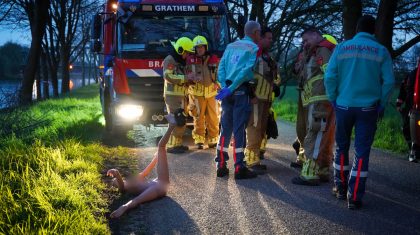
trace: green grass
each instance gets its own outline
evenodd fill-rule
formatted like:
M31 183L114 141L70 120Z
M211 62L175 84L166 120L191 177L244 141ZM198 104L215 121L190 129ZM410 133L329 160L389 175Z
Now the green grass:
M295 123L296 122L297 112L297 108L298 92L296 88L296 86L289 86L287 87L286 88L286 92L284 96L281 100L276 99L273 105L273 109L274 109L278 117L279 117L284 120Z
M44 122L27 135L12 135L0 140L0 201L0 234L45 234L111 234L104 215L107 211L108 200L104 195L105 186L101 179L101 172L105 159L115 155L123 156L130 154L128 150L123 148L107 148L100 144L103 127L100 121L101 109L97 90L97 86L89 86L78 90L63 99L53 99L35 104L24 111L36 117L42 117Z
M386 107L386 111L383 119L378 123L378 127L373 145L375 147L383 149L388 150L395 153L405 153L408 151L406 143L402 134L401 125L401 118L400 114L396 111L395 107L391 105L396 99L398 92L397 88L393 93L390 104ZM281 119L292 122L296 122L297 106L297 101L298 93L295 86L291 86L286 88L286 94L280 101L276 101L273 106L277 114Z

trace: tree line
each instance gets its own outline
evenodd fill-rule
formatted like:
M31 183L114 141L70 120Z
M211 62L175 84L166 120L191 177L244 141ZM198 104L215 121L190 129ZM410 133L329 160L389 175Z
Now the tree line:
M4 0L0 2L0 23L5 24L13 24L18 27L28 29L31 34L31 42L25 65L21 87L19 91L19 100L21 104L27 104L32 102L33 85L36 80L39 89L43 88L45 98L49 97L49 80L52 84L53 92L53 96L57 97L59 95L58 84L58 78L60 77L62 82L61 89L62 94L69 92L70 84L70 65L77 59L82 58L82 66L84 66L86 57L86 49L89 38L90 19L93 14L97 12L101 5L100 1L88 0Z
M233 38L242 37L245 20L255 20L272 29L274 38L273 55L286 68L293 60L300 45L299 35L303 28L310 26L318 27L323 32L333 35L340 41L352 38L355 34L357 19L363 14L370 14L377 17L378 26L376 32L376 36L381 43L387 47L393 58L397 58L406 51L420 42L420 0L272 0L224 0L228 10L229 23L233 34ZM0 23L12 23L30 29L32 39L24 72L22 86L19 94L21 103L26 104L32 101L32 86L37 75L53 83L54 96L58 96L57 80L60 73L62 80L62 93L67 93L69 89L69 68L72 58L84 56L89 36L89 19L95 13L105 1L83 0L3 0L0 4Z
M0 47L0 80L16 80L20 78L26 63L26 59L30 48L12 42L8 42L1 46Z

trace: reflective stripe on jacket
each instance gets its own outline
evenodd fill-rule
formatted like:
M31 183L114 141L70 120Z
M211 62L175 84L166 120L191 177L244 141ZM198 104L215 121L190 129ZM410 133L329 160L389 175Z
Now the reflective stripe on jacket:
M304 58L305 63L304 66L304 79L303 90L301 94L302 102L303 106L306 106L312 103L322 101L326 101L329 99L327 98L324 83L324 72L329 60L333 50L334 46L326 40L322 40L319 44L314 51L309 53L310 58Z
M186 90L184 86L185 78L183 69L181 68L181 64L180 64L170 55L169 55L164 59L163 66L163 76L165 81L164 82L164 96L168 95L177 96L184 96L186 91Z
M187 63L186 70L188 74L191 73L194 78L194 84L189 86L188 91L189 94L197 96L202 96L206 98L212 97L216 95L219 87L215 84L216 76L217 64L212 65L212 69L211 70L208 63L210 56L198 57L194 55L193 58L187 58Z
M262 56L258 57L256 67L254 73L255 78L257 83L254 92L256 96L259 100L270 101L272 100L273 82L277 75L277 68L275 63L273 59L267 54L263 52Z

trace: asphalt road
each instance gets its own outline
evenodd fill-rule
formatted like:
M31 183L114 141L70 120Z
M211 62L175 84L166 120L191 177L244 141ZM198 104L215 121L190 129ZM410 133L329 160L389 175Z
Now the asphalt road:
M288 166L295 155L290 145L295 137L294 126L284 122L279 122L279 138L269 141L266 155L268 159L263 161L268 167L268 173L255 179L238 181L234 181L232 161L229 162L231 172L228 178L217 178L215 174L214 149L193 150L181 155L169 154L171 186L167 197L140 206L119 219L110 221L110 228L114 234L420 234L420 164L409 163L405 158L374 149L371 153L369 175L363 209L356 211L349 210L345 201L337 200L331 193L332 183L325 183L320 186L314 187L293 185L290 180L299 173ZM138 147L139 167L144 167L150 160L155 147ZM114 209L125 201L129 200L130 196L124 195L110 206ZM153 144L153 135L144 139ZM157 134L152 131L150 135Z

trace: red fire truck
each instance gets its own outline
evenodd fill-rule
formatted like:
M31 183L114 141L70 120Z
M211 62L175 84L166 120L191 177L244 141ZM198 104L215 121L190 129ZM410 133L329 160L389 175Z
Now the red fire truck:
M162 61L173 49L171 44L181 37L186 36L192 39L197 35L201 35L207 38L209 45L209 50L220 58L229 41L229 33L227 19L227 10L222 0L107 0L103 11L94 17L92 31L92 51L103 55L101 61L103 69L100 90L101 103L107 131L110 131L137 123L145 125L152 125L163 124L165 121L163 116L166 111L163 95Z

